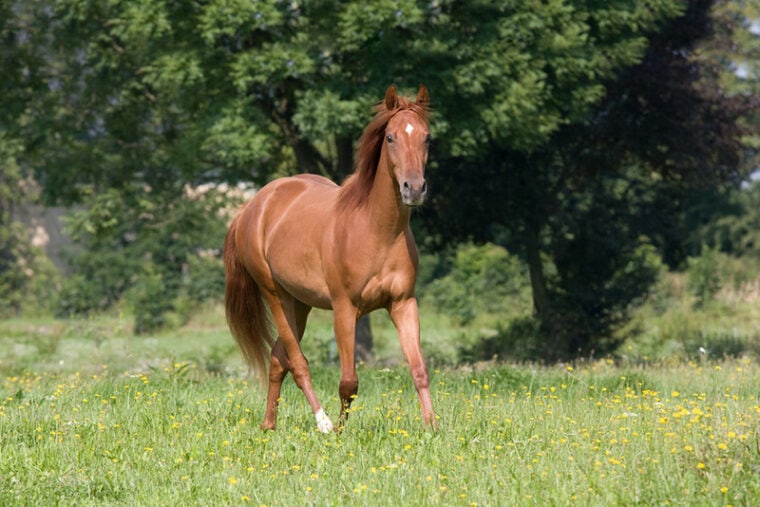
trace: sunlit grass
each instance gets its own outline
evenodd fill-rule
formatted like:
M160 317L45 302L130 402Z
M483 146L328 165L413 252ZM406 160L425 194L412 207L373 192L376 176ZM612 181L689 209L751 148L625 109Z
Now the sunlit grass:
M20 349L26 324L12 321L0 327L0 505L422 505L752 505L760 495L760 434L760 367L749 359L622 366L606 360L550 367L505 365L432 369L432 392L441 427L437 434L423 430L415 392L405 367L359 367L360 390L344 433L325 435L319 433L304 398L290 380L284 386L277 432L262 432L263 395L251 384L224 328L191 326L192 331L145 338L119 333L97 345L86 333L62 329L55 345ZM313 366L315 389L333 419L339 411L337 366ZM22 367L7 362L10 357L22 358ZM38 329L55 323L35 323L31 328ZM105 327L117 329L119 318Z

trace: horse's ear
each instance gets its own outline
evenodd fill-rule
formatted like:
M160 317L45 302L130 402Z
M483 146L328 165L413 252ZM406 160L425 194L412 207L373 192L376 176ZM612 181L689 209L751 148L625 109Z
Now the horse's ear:
M385 104L386 110L390 111L395 109L398 104L398 97L395 85L393 83L387 90L385 96L384 102Z
M422 84L420 84L419 87L416 102L418 105L426 109L428 108L430 103L429 94L427 88Z

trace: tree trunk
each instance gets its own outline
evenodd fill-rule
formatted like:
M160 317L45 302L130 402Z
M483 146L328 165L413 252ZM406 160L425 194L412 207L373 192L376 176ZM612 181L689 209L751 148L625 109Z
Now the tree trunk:
M373 350L373 339L369 315L364 315L358 320L356 327L356 341L355 358L357 361L370 362L374 359Z
M347 136L339 137L335 140L336 153L337 155L336 174L332 176L338 184L339 183L354 171L354 162L353 157L354 153L353 142L352 138Z
M298 170L305 173L324 174L328 166L322 156L312 144L297 137L289 140L297 161Z
M540 228L534 224L530 224L525 241L526 254L529 267L529 271L534 307L534 313L539 322L544 341L544 350L543 355L545 359L552 361L565 357L568 347L567 340L562 330L562 324L557 314L553 311L549 295L541 257L540 243L539 238Z
M543 322L547 320L550 305L544 272L540 252L538 233L536 230L530 230L527 235L525 245L530 277L535 315Z
M288 92L283 92L286 97L276 102L259 98L258 103L262 109L274 122L280 129L286 141L293 150L296 160L298 171L319 174L325 174L329 172L331 166L313 144L303 138L293 119L295 111L295 101L291 94L288 98Z

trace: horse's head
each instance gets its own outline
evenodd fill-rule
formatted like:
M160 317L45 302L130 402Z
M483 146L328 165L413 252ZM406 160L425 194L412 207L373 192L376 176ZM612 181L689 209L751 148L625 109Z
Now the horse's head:
M429 96L426 88L420 84L416 100L416 107L404 108L399 110L391 117L386 126L384 143L392 168L393 175L398 185L402 201L407 206L417 206L423 203L427 189L424 175L427 162L430 139L429 129L424 114L429 104ZM395 86L391 85L386 93L384 101L387 110L392 111L398 107L399 101Z

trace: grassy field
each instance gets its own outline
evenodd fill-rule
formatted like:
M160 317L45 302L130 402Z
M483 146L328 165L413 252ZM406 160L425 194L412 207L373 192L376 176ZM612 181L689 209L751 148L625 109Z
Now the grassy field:
M116 317L83 322L7 321L0 323L0 505L542 505L753 505L760 496L760 367L751 359L647 364L616 364L610 360L552 366L482 364L465 367L431 368L433 397L441 428L437 434L422 429L414 389L404 365L360 366L360 395L344 433L320 435L303 396L289 379L284 389L277 432L263 432L257 427L263 415L263 395L250 382L218 312L213 312L181 330L151 337L131 337L126 320ZM338 414L338 367L312 360L315 386L329 416ZM317 314L305 347L311 357L329 357L329 318ZM384 347L388 359L396 353L391 346Z

